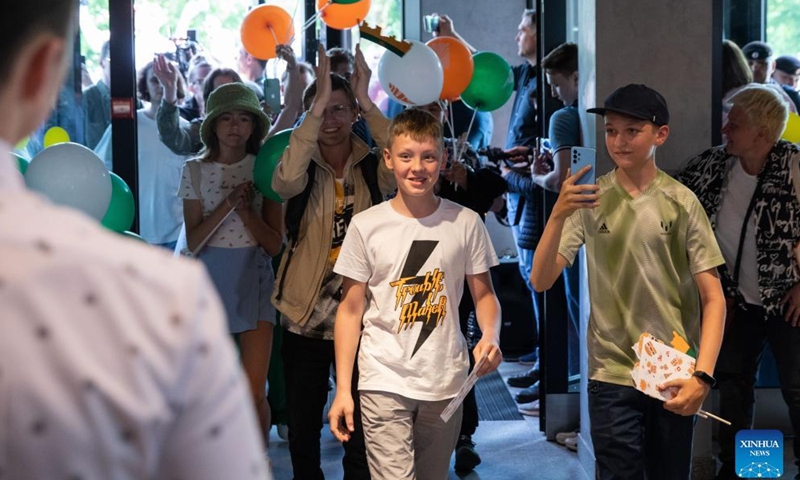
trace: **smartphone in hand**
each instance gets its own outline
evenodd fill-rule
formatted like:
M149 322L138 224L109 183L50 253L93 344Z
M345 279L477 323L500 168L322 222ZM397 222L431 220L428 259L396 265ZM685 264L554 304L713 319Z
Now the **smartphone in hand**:
M573 175L587 165L592 167L589 171L580 176L575 183L577 185L591 185L596 183L596 177L595 173L596 169L596 150L591 148L579 147L571 147L571 171Z
M270 113L277 115L281 110L281 106L280 83L279 79L273 78L265 78L264 83L264 98L265 104L269 110Z

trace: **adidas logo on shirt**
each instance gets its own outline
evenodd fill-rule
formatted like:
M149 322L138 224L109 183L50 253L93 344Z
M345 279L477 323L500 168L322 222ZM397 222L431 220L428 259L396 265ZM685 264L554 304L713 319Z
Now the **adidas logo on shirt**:
M610 232L605 223L602 223L599 229L598 230L598 234L609 234Z
M662 235L669 235L671 232L673 226L673 222L672 221L668 222L662 221L660 223L662 230L661 236Z

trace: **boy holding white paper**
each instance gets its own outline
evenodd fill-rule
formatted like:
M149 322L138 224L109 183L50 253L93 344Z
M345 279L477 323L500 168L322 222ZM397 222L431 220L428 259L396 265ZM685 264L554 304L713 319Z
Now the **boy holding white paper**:
M669 136L669 113L663 96L644 85L628 85L613 92L605 101L604 107L588 110L604 116L606 147L617 167L588 187L574 184L591 167L586 167L566 178L535 254L531 281L537 291L547 290L565 267L573 262L580 247L585 243L591 308L587 345L589 360L589 409L591 432L600 479L640 478L677 480L690 478L693 421L711 387L723 330L725 305L716 267L724 262L707 217L694 194L655 166L655 151ZM657 387L661 391L674 387L678 395L664 403L633 388L631 374L637 356L632 347L645 331L666 342L676 334L686 339L692 349L698 353L694 377L666 381Z
M499 348L500 306L493 290L489 269L499 263L482 219L474 212L435 195L434 190L443 162L442 126L437 119L425 111L410 109L399 114L390 125L388 147L383 153L385 164L393 172L399 189L396 197L353 217L334 269L344 279L342 300L338 309L334 332L338 390L329 414L331 430L340 441L347 441L353 429L353 399L350 392L354 360L358 350L358 385L369 466L372 479L446 479L450 458L458 438L461 415L460 409L445 423L439 416L467 379L468 364L467 347L459 328L458 308L465 277L475 303L477 320L484 335L473 351L476 359L486 359L476 368L479 376L495 370L503 357Z

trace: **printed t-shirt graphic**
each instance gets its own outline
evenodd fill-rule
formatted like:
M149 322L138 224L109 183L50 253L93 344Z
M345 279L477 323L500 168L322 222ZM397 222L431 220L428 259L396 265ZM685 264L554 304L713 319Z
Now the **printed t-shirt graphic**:
M426 262L437 245L439 241L419 240L414 240L411 246L402 271L400 279L390 282L390 287L394 287L396 296L395 309L400 311L397 332L398 334L411 328L415 322L422 322L422 328L418 339L411 356L413 357L430 335L434 328L441 324L447 313L447 295L443 294L444 290L444 273L438 267L423 273L419 271Z

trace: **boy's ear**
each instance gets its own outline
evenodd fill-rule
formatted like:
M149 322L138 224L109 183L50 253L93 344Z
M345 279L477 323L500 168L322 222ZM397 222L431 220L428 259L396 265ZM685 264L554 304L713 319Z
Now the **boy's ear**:
M47 97L52 97L53 103L66 73L66 67L64 55L65 43L63 39L50 36L39 39L32 48L29 60L25 66L22 97L31 100L40 99L51 104Z
M388 169L393 171L393 165L391 161L391 153L389 148L384 148L383 152L383 156L384 162L386 166Z
M669 125L664 125L657 127L656 138L656 146L660 146L664 144L668 137L670 132Z
M14 127L4 129L6 137L12 144L27 135L44 122L54 107L67 69L66 43L64 39L50 34L34 35L19 52L12 64L12 70L2 88L2 98L11 109L16 120L8 122L4 127Z

